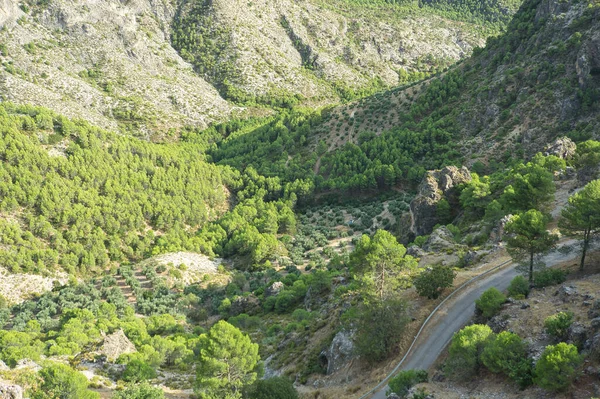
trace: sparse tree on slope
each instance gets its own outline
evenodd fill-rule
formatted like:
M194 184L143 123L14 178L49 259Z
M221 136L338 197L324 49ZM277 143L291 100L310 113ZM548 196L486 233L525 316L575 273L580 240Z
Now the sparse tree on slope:
M563 209L559 223L560 228L562 233L569 236L582 239L582 254L580 262L580 269L584 270L586 254L592 239L600 230L600 180L595 180L586 185L584 189L569 198L569 204Z
M528 259L529 269L529 283L533 286L533 280L534 260L536 255L546 252L554 246L558 239L557 235L549 233L546 229L549 217L534 209L528 211L515 216L507 223L506 230L508 233L513 235L508 241L508 250L514 260L521 260Z

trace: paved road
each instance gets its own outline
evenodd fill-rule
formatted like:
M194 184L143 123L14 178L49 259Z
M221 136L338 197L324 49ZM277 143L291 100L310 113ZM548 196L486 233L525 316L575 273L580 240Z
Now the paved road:
M435 321L419 339L416 344L414 349L402 366L401 370L414 369L429 369L436 361L451 339L455 331L459 330L468 323L475 313L475 302L487 288L495 287L502 291L507 288L510 282L517 274L513 266L508 267L473 284L439 310ZM385 399L387 386L372 396L372 399Z
M475 307L475 300L479 298L484 291L491 287L495 287L502 291L506 289L511 280L518 274L513 265L508 265L497 272L483 278L466 287L459 293L440 308L415 344L414 348L402 365L400 370L417 369L429 369L435 362L450 341L454 333L466 325L474 315ZM553 251L542 259L546 265L551 266L580 256L578 251L565 254L558 251ZM385 399L386 386L371 396L371 399ZM562 242L558 247L576 244L575 240L569 239Z

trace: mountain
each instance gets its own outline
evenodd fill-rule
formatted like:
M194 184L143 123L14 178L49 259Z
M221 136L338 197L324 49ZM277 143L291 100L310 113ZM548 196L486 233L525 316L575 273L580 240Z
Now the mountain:
M0 93L4 101L48 107L67 116L82 118L103 128L120 129L145 137L190 125L206 127L215 120L221 120L231 113L232 108L211 85L198 76L170 45L170 25L176 9L170 2L138 0L125 2L114 0L81 3L76 1L58 0L39 2L34 1L24 2L3 1L1 5L0 23L4 28L0 34L3 67L0 73Z
M113 0L85 3L69 0L40 1L28 0L22 2L4 1L0 4L1 45L0 94L4 101L48 107L66 116L82 118L103 128L116 129L147 138L160 139L187 126L204 127L236 116L268 114L270 106L289 107L295 104L316 105L330 104L423 76L469 55L473 47L482 45L486 37L501 30L515 6L494 5L486 13L501 9L505 19L484 20L467 10L462 13L443 11L441 5L420 7L415 3L401 5L378 2L361 4L353 2L281 1L274 2L141 0L123 1Z
M476 50L472 57L436 78L407 89L398 89L334 109L322 129L330 150L341 147L347 142L357 143L361 133L370 132L378 134L408 129L422 131L435 127L450 135L458 159L469 164L476 162L478 157L498 161L532 155L560 135L569 135L578 140L597 136L600 93L600 41L598 19L599 11L598 2L559 2L547 0L526 1L508 28L506 34L489 39L485 48Z
M299 103L324 104L389 87L443 68L469 55L474 47L483 45L485 37L500 30L519 5L514 2L483 2L488 8L479 13L475 10L458 8L463 2L442 2L434 1L422 4L415 1L403 1L307 0L301 1L281 0L275 1L207 0L203 1L182 1L180 11L175 20L173 42L182 55L194 65L198 71L216 86L225 97L242 102L255 102L288 106Z

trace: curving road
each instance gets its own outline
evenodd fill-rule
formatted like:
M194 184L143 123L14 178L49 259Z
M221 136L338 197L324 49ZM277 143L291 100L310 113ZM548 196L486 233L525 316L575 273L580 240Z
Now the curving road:
M451 339L454 333L466 325L474 315L475 307L475 300L479 298L484 291L491 287L495 287L502 291L506 289L513 278L518 274L513 265L511 264L494 273L484 277L467 286L444 304L440 308L432 319L430 324L426 327L415 343L414 349L408 354L399 370L418 369L428 369L432 367ZM568 254L561 254L557 250L543 258L546 265L551 266L575 258L579 255L578 251ZM365 394L364 398L379 399L386 399L387 385L371 396ZM572 245L576 240L566 240L558 246Z

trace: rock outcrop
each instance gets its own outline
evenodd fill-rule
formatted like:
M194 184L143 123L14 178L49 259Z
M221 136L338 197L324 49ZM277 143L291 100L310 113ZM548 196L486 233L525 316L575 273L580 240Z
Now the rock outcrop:
M284 284L281 282L274 282L272 285L266 288L264 293L265 297L274 296L278 295L284 288Z
M23 399L24 390L21 386L0 380L0 399Z
M576 154L577 146L570 138L564 137L561 138L558 138L555 142L546 148L544 155L553 155L566 160L571 158Z
M433 231L425 243L423 249L428 252L439 252L448 249L454 248L456 245L453 235L446 226L441 226Z
M469 171L466 167L458 168L451 165L440 170L429 171L421 183L419 187L417 196L410 202L410 209L412 216L412 222L411 231L417 236L429 234L435 225L439 223L437 212L438 203L444 198L451 202L455 202L456 186L471 181L471 175Z
M109 362L113 362L117 360L119 356L130 353L134 353L137 351L135 345L127 338L122 330L119 330L107 336L106 336L102 345L98 352L103 355L104 355Z
M321 358L326 359L327 374L331 374L341 369L345 366L352 360L355 358L354 350L353 333L343 330L336 334L329 348L321 353Z
M238 315L244 313L251 315L257 314L261 309L260 302L258 298L254 295L250 295L246 297L237 297L232 301L230 311L232 315Z

